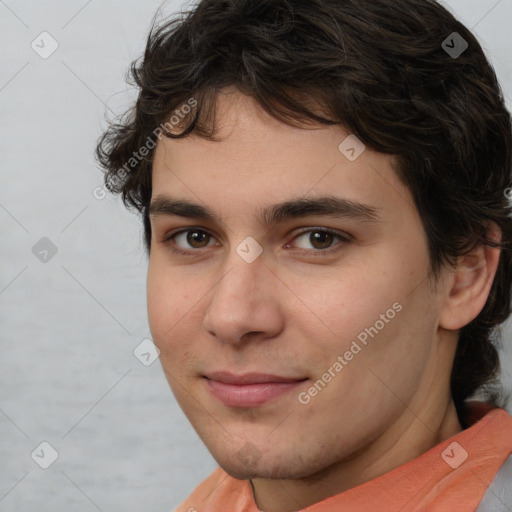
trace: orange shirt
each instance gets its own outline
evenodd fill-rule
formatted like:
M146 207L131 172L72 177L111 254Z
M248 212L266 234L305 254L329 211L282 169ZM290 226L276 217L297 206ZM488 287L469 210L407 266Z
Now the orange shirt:
M506 459L512 452L512 417L504 409L487 407L483 403L473 402L470 406L470 413L467 418L469 427L413 460L379 477L305 508L303 512L338 512L342 511L361 512L475 512L487 488ZM219 467L193 491L191 495L176 508L174 512L260 512L255 503L249 480L239 480L230 476Z

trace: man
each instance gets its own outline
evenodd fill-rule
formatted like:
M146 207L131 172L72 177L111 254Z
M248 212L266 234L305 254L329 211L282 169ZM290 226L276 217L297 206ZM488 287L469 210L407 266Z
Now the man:
M511 122L495 75L474 36L439 4L430 0L203 0L181 19L170 20L150 32L143 61L132 69L140 94L131 117L109 129L98 143L97 156L107 172L106 184L142 214L149 261L147 289L149 323L162 366L177 401L219 466L176 510L210 512L370 511L476 511L512 452L512 419L498 401L475 402L475 394L496 380L499 363L492 336L510 312L512 222L507 198L512 158ZM501 507L512 507L493 492Z

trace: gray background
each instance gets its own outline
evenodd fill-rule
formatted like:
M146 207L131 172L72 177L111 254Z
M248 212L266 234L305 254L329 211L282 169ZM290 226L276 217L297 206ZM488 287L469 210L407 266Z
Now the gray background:
M160 4L158 0L47 0L0 0L0 156L1 160L0 217L1 254L0 277L0 375L0 511L169 511L217 466L174 401L158 361L146 368L132 352L150 333L147 322L145 288L147 260L142 248L142 227L136 216L126 211L118 198L101 196L102 174L96 167L92 154L95 141L105 126L104 115L120 114L136 94L123 83L128 64L142 52L150 22ZM452 0L445 3L478 36L495 67L510 106L512 94L511 30L512 0ZM44 471L30 456L43 440L49 442L59 454L56 462ZM50 33L60 46L49 58L43 59L30 46L44 30ZM45 236L57 247L57 254L42 263L31 249ZM506 387L512 388L512 350L502 353ZM166 2L163 15L179 11L182 1ZM34 459L48 462L51 452L38 449ZM510 339L511 328L504 326L505 339Z

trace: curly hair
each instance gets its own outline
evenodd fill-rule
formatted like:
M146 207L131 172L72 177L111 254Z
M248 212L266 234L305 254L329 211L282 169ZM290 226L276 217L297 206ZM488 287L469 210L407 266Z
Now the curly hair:
M105 173L105 184L109 191L121 195L126 208L134 208L143 218L145 248L150 255L151 229L148 212L152 190L152 160L157 137L181 138L192 133L215 141L215 104L218 91L231 86L255 99L264 110L287 125L306 127L310 125L343 125L374 150L395 156L397 175L411 192L426 233L431 273L436 279L444 265L455 265L457 259L481 244L501 248L498 269L484 308L474 320L461 329L451 377L451 392L462 424L464 420L464 402L478 391L499 389L499 325L509 316L512 272L510 245L512 238L511 209L505 192L511 184L512 143L511 120L495 73L474 35L446 9L433 0L203 0L189 10L158 24L154 18L143 57L132 62L128 81L139 89L137 102L119 121L111 122L98 141L95 155ZM488 235L489 222L495 223L502 232L501 242L493 242ZM490 400L501 400L499 391Z

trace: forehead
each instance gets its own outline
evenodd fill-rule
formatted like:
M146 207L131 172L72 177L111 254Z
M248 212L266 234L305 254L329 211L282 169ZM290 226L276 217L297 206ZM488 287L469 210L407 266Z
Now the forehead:
M155 151L153 166L153 200L158 196L167 195L209 204L211 209L237 207L247 210L253 205L260 207L282 202L292 198L336 195L350 201L371 204L377 209L410 209L414 205L408 190L399 179L393 167L393 157L376 152L367 147L359 146L356 138L343 126L293 127L281 122L268 114L252 99L238 92L227 92L218 95L216 117L216 141L210 141L193 134L181 139L162 138ZM347 145L353 147L360 155L353 160L354 152L346 153Z

